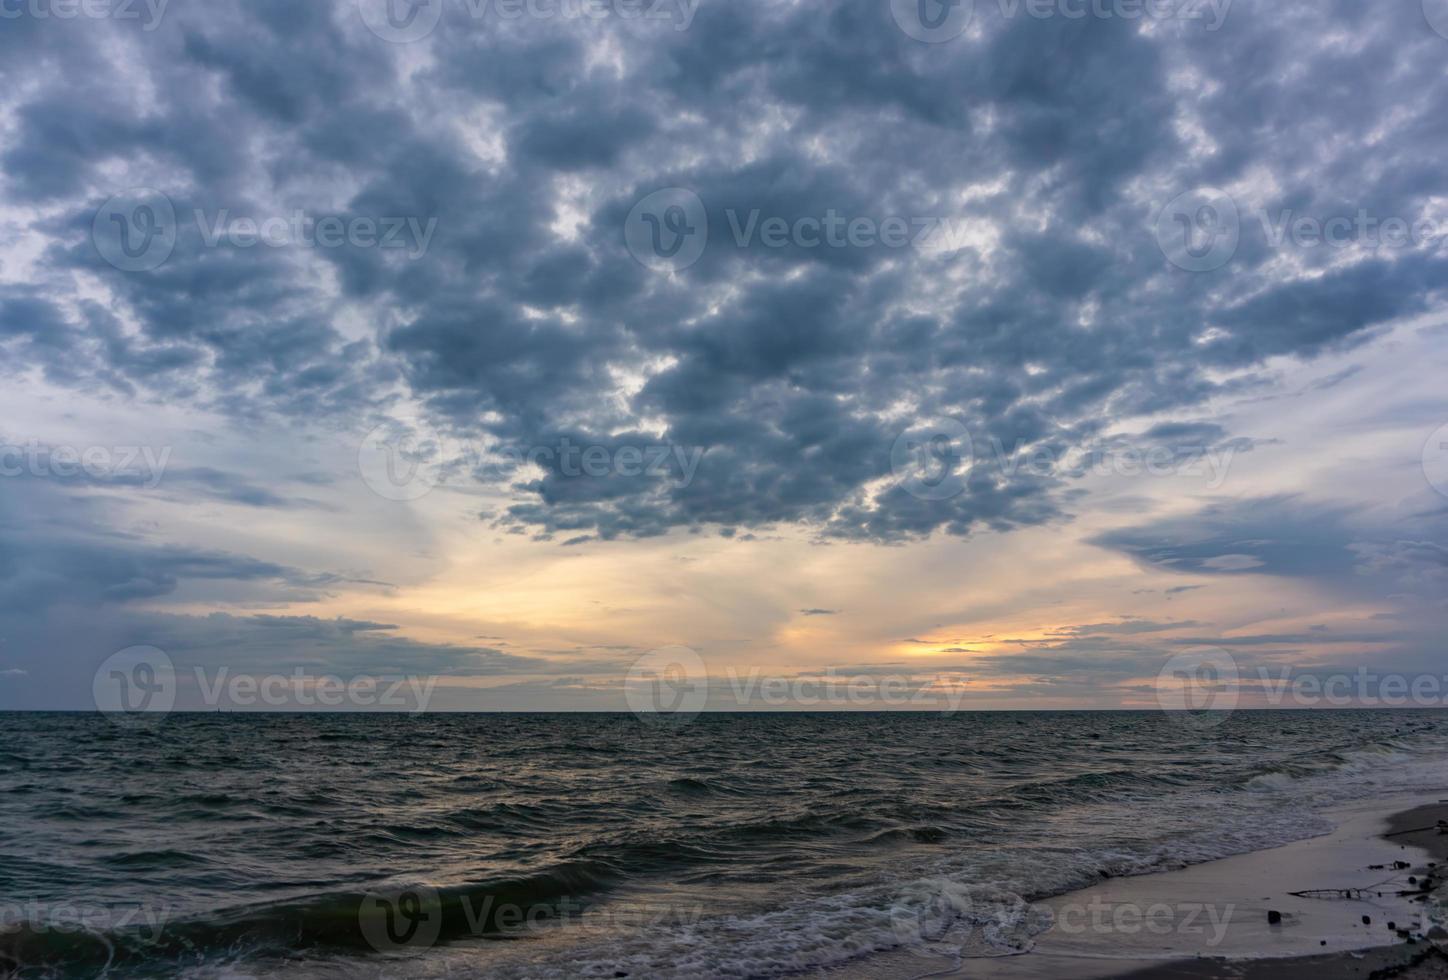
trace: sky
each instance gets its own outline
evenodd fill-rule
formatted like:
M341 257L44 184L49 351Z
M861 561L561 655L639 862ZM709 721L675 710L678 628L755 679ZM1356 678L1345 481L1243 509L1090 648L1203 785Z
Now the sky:
M104 709L111 678L162 665L168 707L313 707L325 678L349 684L340 707L371 708L369 678L416 710L626 710L658 664L702 673L709 707L1154 708L1173 665L1237 670L1245 703L1261 704L1266 677L1391 676L1445 681L1417 703L1448 704L1448 408L1447 228L1448 1L938 0L566 0L2 0L0 31L0 708Z

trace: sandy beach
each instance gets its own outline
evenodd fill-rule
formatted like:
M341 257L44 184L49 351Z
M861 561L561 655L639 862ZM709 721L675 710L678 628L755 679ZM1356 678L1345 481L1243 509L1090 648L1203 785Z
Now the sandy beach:
M1164 873L1106 880L1089 888L1032 903L1028 919L1038 924L1018 956L971 956L980 932L992 925L977 922L952 934L820 976L847 978L999 977L1008 980L1090 980L1119 977L1147 980L1309 978L1316 980L1401 976L1415 978L1448 977L1448 955L1438 948L1448 937L1433 915L1445 893L1438 875L1448 871L1448 834L1439 831L1439 821L1448 820L1448 802L1396 799L1354 804L1330 812L1335 828L1330 834Z

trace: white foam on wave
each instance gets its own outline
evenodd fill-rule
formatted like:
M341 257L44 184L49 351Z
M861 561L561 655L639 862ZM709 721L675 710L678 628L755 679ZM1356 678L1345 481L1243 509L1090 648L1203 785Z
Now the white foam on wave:
M1218 788L1187 789L1147 800L1128 800L1089 808L1102 827L1114 825L1131 837L1066 849L1043 840L1041 846L983 854L973 850L944 859L925 873L898 879L869 890L818 899L769 912L701 921L679 933L616 937L608 949L578 950L563 963L530 963L515 973L502 969L498 976L563 977L612 977L623 971L630 976L732 978L778 976L836 966L874 953L913 948L931 957L1012 955L1029 949L1033 938L1049 926L1035 900L1076 890L1101 879L1168 870L1277 846L1328 833L1333 825L1320 811L1351 799L1448 789L1448 752L1418 752L1382 745L1345 752L1338 763L1299 766L1300 773L1274 772L1251 777L1238 793L1221 793Z

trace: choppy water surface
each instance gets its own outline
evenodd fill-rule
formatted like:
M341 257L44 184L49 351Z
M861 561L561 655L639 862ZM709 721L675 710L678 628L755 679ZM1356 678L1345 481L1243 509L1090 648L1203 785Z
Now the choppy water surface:
M1448 716L1432 712L1243 712L1202 731L1157 713L793 714L704 715L679 731L649 727L626 715L173 715L155 729L127 730L98 715L0 714L0 974L97 976L382 975L543 977L782 976L895 948L939 926L941 914L977 917L977 938L1008 952L1031 926L1010 916L1015 905L1113 876L1175 867L1323 832L1322 807L1375 794L1448 787ZM974 897L967 907L940 899L963 889Z

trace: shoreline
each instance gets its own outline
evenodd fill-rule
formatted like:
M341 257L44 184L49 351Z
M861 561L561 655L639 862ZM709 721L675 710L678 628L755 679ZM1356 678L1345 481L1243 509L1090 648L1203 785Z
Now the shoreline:
M1165 872L1109 880L1031 904L1045 926L1019 955L972 956L968 941L959 959L943 948L896 950L816 975L823 980L922 980L927 977L998 977L1004 980L1226 980L1365 980L1400 976L1416 980L1448 980L1448 934L1428 916L1436 902L1448 903L1448 837L1437 822L1448 821L1448 803L1418 797L1362 802L1327 811L1335 829L1325 835Z

